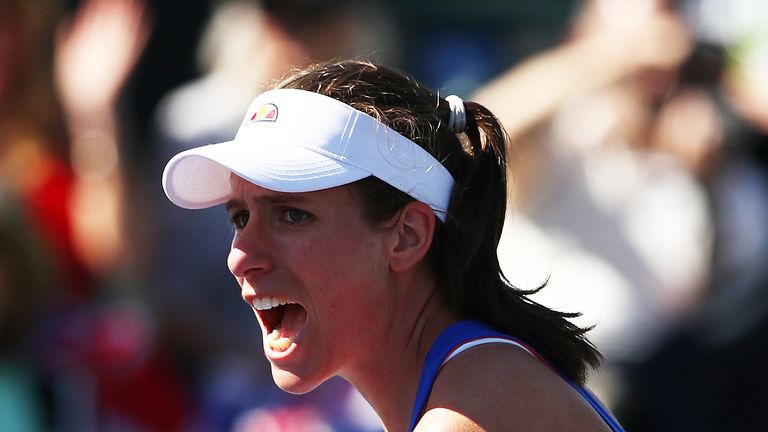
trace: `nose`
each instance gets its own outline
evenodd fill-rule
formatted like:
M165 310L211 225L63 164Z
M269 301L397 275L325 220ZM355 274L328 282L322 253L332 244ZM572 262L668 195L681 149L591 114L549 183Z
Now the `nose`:
M246 233L239 233L234 238L227 260L227 264L230 271L236 278L245 278L248 274L256 272L264 272L271 269L271 261L265 251L264 246L258 239L247 236Z

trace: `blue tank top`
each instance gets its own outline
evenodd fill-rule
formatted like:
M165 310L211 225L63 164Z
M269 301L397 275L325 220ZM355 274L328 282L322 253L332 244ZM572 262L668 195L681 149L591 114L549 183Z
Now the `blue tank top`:
M525 350L556 371L541 355L521 341L497 331L481 323L467 320L455 323L446 328L437 338L428 352L421 375L408 431L413 431L424 412L434 383L442 366L454 356L465 349L481 344L499 342L513 344ZM583 397L595 410L612 430L616 432L623 432L622 428L610 413L590 391L583 387L578 385L558 371L561 377Z

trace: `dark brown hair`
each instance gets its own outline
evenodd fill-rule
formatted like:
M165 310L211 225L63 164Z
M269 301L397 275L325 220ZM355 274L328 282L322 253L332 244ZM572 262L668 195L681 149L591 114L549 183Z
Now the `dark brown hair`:
M579 315L551 310L529 299L528 295L537 291L523 291L512 286L504 276L498 263L497 251L506 212L507 184L506 150L507 138L500 123L489 110L477 103L466 102L467 126L465 133L457 134L447 126L450 110L448 102L407 75L379 65L361 61L342 61L315 65L299 71L279 83L276 87L307 90L334 98L374 117L424 148L445 166L456 181L452 194L445 224L438 220L434 240L430 252L441 293L446 303L461 317L475 319L529 343L547 358L563 373L577 383L584 384L588 367L597 367L601 356L585 336L588 329L580 328L566 320ZM353 184L362 198L365 214L374 223L388 220L413 198L376 178L369 177Z

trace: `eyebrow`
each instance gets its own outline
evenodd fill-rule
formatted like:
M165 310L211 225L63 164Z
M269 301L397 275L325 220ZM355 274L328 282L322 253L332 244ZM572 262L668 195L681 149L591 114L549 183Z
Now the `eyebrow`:
M313 201L305 196L294 193L285 193L275 192L272 194L254 197L250 197L253 201L271 204L279 204L308 203ZM228 211L235 207L244 207L245 203L240 199L231 199L225 203L225 209Z

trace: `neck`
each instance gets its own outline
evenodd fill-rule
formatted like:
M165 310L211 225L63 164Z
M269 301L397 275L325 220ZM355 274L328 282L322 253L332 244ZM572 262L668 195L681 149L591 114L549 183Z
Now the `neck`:
M435 282L431 279L414 281L411 290L398 290L398 297L403 301L397 301L395 309L398 313L391 315L387 335L376 355L368 359L367 363L359 365L343 376L361 393L377 412L387 431L407 430L409 418L415 398L420 376L426 356L433 342L444 328L458 320L445 304L439 293Z

